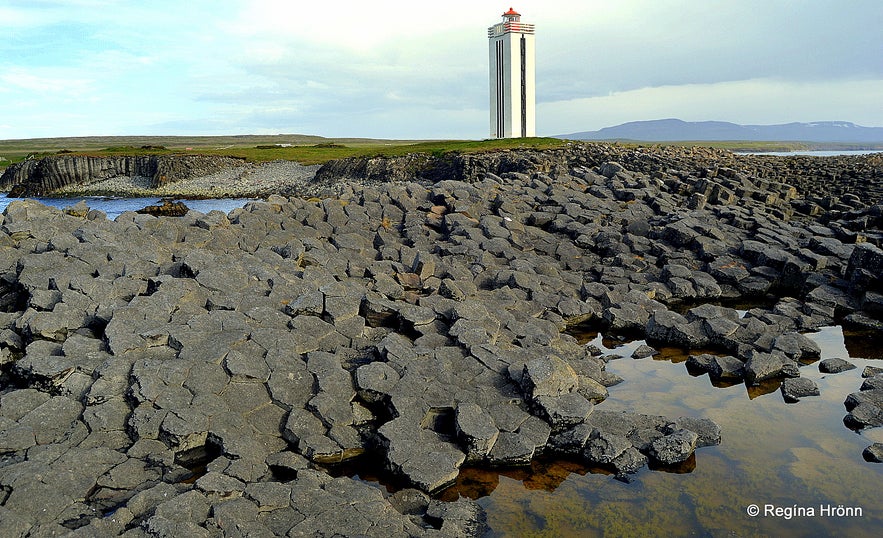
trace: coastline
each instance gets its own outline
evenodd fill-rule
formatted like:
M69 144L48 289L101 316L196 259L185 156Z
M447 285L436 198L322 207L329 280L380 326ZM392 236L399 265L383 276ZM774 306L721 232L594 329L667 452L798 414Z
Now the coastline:
M113 221L85 208L58 210L30 200L12 202L0 219L0 305L0 530L37 534L66 529L89 535L115 535L174 528L179 532L224 535L232 522L247 521L266 535L331 533L363 536L383 527L383 536L482 536L488 521L483 506L465 497L449 502L439 496L467 469L525 468L544 457L561 458L587 469L604 469L602 481L665 480L664 474L720 467L727 478L714 482L731 498L745 471L737 460L717 463L715 445L738 448L737 432L723 430L712 409L699 406L696 413L668 412L644 394L626 409L608 401L608 389L635 379L600 348L583 344L570 332L591 327L613 335L638 335L647 342L633 359L648 358L673 347L689 354L690 371L786 401L807 400L791 412L806 411L828 386L806 370L824 351L805 334L834 324L883 335L883 211L879 167L873 159L750 158L704 149L657 150L578 145L562 149L509 151L437 158L357 158L331 163L320 171L281 162L188 180L191 194L226 182L242 189L271 183L290 191L231 211L190 212L174 219L127 212ZM883 370L868 366L865 377L835 378L850 396L830 410L836 420L816 424L812 435L824 439L829 429L873 430L883 412ZM859 469L856 480L875 484L883 467L862 460L861 445L833 449L820 468ZM406 489L391 493L334 470L338 463L381 467ZM864 486L830 499L862 507ZM689 503L699 516L710 511L702 490ZM883 444L861 436L871 456L883 460ZM803 489L785 491L783 505L802 502ZM337 505L362 507L353 518L327 508ZM705 534L716 522L702 515L693 530ZM868 512L866 522L879 526L880 515ZM740 313L733 301L751 303ZM750 418L770 428L762 414ZM685 372L672 382L690 382Z
M181 199L266 198L272 195L293 195L309 197L339 190L341 180L368 183L415 180L428 184L446 178L477 180L482 170L494 173L532 168L518 161L524 158L549 162L545 167L564 166L569 158L581 158L593 162L616 161L645 173L672 169L702 176L721 168L733 169L772 181L790 183L805 193L839 195L862 191L861 196L870 195L869 203L883 198L883 182L877 181L883 162L883 153L865 153L858 155L810 156L798 154L744 153L698 146L631 146L593 142L570 142L562 146L548 149L513 149L431 153L418 152L395 156L347 157L330 160L321 165L305 165L293 160L254 162L241 161L232 166L228 162L219 166L212 173L200 172L147 177L127 174L121 170L111 173L103 166L119 168L119 158L110 158L103 164L85 156L82 161L14 174L4 173L5 189L18 190L16 197L70 197L83 196L176 198ZM828 178L841 176L867 181L862 185L848 182L829 182ZM79 157L65 156L68 161Z
M173 181L157 187L150 187L151 182L150 178L121 176L82 184L64 186L51 193L51 197L98 196L129 197L150 197L192 199L223 198L264 198L276 194L283 194L295 191L302 192L311 192L311 181L319 167L318 165L303 165L296 162L279 160L262 163L248 163L212 174Z

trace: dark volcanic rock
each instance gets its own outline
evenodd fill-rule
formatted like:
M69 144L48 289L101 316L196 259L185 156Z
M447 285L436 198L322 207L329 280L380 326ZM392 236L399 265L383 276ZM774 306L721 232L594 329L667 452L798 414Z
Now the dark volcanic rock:
M820 395L817 385L811 380L807 378L790 378L783 381L780 389L786 402L796 402L804 397Z
M604 411L607 388L622 380L606 370L601 350L581 345L574 335L592 330L691 350L690 369L708 373L716 383L798 376L798 365L819 355L804 333L843 319L873 330L881 321L878 257L881 224L879 164L870 158L814 162L738 156L718 150L567 144L558 149L356 159L328 163L308 191L319 198L274 196L226 214L189 212L177 219L126 212L113 221L77 205L62 212L31 201L10 203L0 221L0 527L10 535L77 534L472 536L484 531L483 511L473 501L444 502L426 497L456 481L462 466L529 466L536 456L565 457L604 467L622 478L647 464L669 466L691 461L694 449L721 443L721 429L709 419ZM326 468L362 455L414 490L391 496L350 477L331 477ZM860 391L847 398L847 425L857 428L881 425L880 377L870 368ZM36 188L54 188L67 181L58 163L23 165ZM130 167L79 163L69 177L148 173ZM744 313L716 303L745 298L758 301ZM784 381L785 394L806 395L805 379ZM200 171L195 161L190 171L168 169L165 180ZM855 185L832 180L847 166ZM649 345L634 356L654 354Z
M659 352L650 346L646 345L640 345L632 354L632 358L639 359L647 358L657 354Z
M659 438L655 440L650 444L649 451L650 456L663 465L671 465L683 462L694 452L698 438L697 434L689 430L681 429Z
M763 381L779 377L795 377L799 376L797 363L780 353L773 353L753 352L750 359L745 363L745 377L749 384L757 384Z
M162 216L179 217L184 215L190 210L183 202L164 199L159 204L146 206L144 208L137 210L137 213L146 214L156 216Z
M883 462L883 443L875 443L867 447L863 452L863 456L865 460L870 462L879 463Z
M691 355L686 362L687 366L692 372L701 373L707 372L712 380L718 381L737 381L743 379L745 375L745 364L736 358L731 356L720 356L705 354L701 355Z
M573 392L579 385L579 380L576 373L570 365L560 358L554 355L547 355L530 361L524 366L520 384L526 394L535 399L542 396L558 397L565 394Z
M839 373L850 370L855 369L855 365L843 359L837 358L823 359L819 364L819 370L824 373Z

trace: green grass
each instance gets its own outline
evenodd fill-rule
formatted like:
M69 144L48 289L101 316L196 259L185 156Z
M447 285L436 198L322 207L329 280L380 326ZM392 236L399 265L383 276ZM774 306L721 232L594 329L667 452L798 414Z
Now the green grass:
M444 141L369 143L343 144L339 142L297 146L268 148L262 147L240 148L227 148L219 150L208 150L199 152L239 157L254 162L261 162L281 159L295 161L305 164L320 164L330 160L349 157L397 156L413 153L424 153L439 156L450 152L471 153L504 149L516 149L525 148L542 149L563 146L567 141L549 138L516 139L475 141Z
M505 149L531 148L540 149L563 146L567 141L550 138L533 138L475 141L454 140L446 141L417 141L358 139L334 139L297 135L277 135L273 136L193 137L99 137L0 141L0 156L8 160L0 162L0 168L25 159L28 155L39 157L62 153L77 155L102 156L171 154L202 154L237 157L254 162L263 162L275 160L290 160L308 164L320 164L332 159L366 156L394 156L412 153L424 153L439 155L451 152L469 153Z
M173 154L203 154L238 157L254 162L278 160L290 160L308 164L320 164L337 158L371 156L394 156L412 153L423 153L439 156L450 152L471 153L510 149L547 149L564 146L568 141L552 138L532 138L489 140L392 140L353 138L330 139L317 136L291 134L293 135L183 136L49 138L18 140L0 140L0 171L11 164L32 157L40 157L62 153L102 156ZM845 144L819 144L795 142L697 141L661 142L647 142L618 140L605 142L629 147L646 146L692 146L709 147L739 151L786 151L824 149L868 149L868 145L860 146Z

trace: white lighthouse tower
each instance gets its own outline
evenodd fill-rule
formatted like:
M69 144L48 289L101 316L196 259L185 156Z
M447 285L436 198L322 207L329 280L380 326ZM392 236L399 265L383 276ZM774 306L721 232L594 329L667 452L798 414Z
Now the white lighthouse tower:
M521 15L511 8L502 15L503 21L488 28L490 67L490 134L492 138L536 137L535 122L535 44L534 25L521 23Z

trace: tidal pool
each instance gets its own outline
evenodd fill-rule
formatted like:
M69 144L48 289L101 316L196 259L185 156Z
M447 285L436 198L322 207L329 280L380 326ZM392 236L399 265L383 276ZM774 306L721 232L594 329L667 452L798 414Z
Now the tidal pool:
M626 484L603 471L564 461L538 461L529 469L495 472L464 468L456 485L443 493L445 499L455 499L461 495L476 499L487 510L490 536L654 536L658 535L743 536L812 536L817 535L878 536L883 525L883 498L880 494L883 465L865 462L861 451L874 442L883 442L883 428L852 432L843 423L845 397L862 386L861 372L866 365L882 366L880 341L870 342L865 335L844 336L839 327L828 327L810 335L822 348L822 358L845 357L858 368L838 374L820 374L817 363L801 366L801 375L816 381L822 395L791 404L785 403L776 383L748 390L744 384L715 387L706 376L691 376L684 365L687 355L680 350L666 349L654 359L636 360L628 357L640 341L618 346L598 336L593 342L626 357L609 362L607 368L626 380L609 389L610 395L600 408L662 415L708 417L722 426L722 445L698 449L693 460L674 472L643 469ZM757 505L760 515L749 516L750 505ZM838 517L840 507L854 515Z

